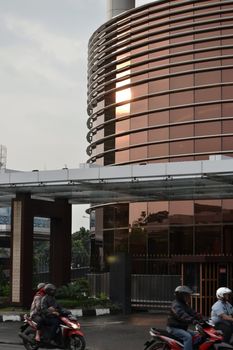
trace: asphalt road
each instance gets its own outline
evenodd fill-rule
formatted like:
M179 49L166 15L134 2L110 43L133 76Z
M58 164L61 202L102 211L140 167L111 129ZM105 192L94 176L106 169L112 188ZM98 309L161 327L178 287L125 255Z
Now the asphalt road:
M149 339L149 328L153 326L161 328L165 327L166 315L159 315L144 313L142 314L135 314L128 316L104 316L96 317L80 318L81 327L85 335L87 345L86 350L144 350L144 342ZM20 326L21 322L5 322L0 324L0 350L5 350L24 349L20 339L17 335L18 330Z

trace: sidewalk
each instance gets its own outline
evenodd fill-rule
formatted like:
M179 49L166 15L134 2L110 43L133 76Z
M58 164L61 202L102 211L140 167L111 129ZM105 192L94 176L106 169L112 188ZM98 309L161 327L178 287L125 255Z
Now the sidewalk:
M94 308L92 309L70 309L71 313L75 316L79 317L92 316L110 315L118 313L116 311L109 308ZM13 321L23 321L24 319L24 315L29 313L29 311L17 310L8 311L0 310L0 322Z
M150 310L142 312L138 312L137 310L133 310L131 314L126 316L121 312L116 312L116 310L112 310L108 308L96 309L98 308L95 308L91 309L72 309L70 310L74 316L80 317L97 316L118 315L124 318L124 317L131 318L130 316L133 315L137 315L138 319L140 320L153 318L158 321L158 324L163 325L165 324L167 317L167 313L162 311L154 310ZM22 310L22 311L18 310L6 311L4 311L0 309L0 322L15 321L19 322L24 320L24 315L29 313L29 311Z

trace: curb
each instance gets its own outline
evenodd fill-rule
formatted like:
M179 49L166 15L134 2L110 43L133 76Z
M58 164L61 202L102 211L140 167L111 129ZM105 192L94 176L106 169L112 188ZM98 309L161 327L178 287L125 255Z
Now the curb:
M78 317L95 316L99 316L111 314L116 314L116 310L113 310L109 308L104 308L100 309L72 309L70 310L73 315ZM1 314L0 317L0 322L17 321L24 321L24 314L20 313L20 314L13 314L7 313L9 314Z

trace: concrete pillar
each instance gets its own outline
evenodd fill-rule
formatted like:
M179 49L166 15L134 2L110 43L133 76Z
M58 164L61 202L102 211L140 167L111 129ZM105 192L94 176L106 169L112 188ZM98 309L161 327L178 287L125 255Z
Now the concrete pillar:
M29 194L22 194L17 196L12 202L12 224L11 247L11 286L12 284L11 300L12 304L20 305L26 307L30 306L32 299L33 265L33 217L38 216L51 218L50 255L50 281L58 286L70 282L71 250L71 206L67 200L59 200L52 202L31 199Z
M33 219L30 195L27 194L18 195L12 202L12 226L11 249L11 279L12 287L11 300L13 304L26 306L30 305L32 296L32 286L33 264L32 265L33 257Z
M110 265L110 300L122 306L124 314L129 314L131 311L131 259L127 253L119 253L114 256Z
M56 202L57 210L60 214L59 217L55 217L51 219L51 225L50 248L50 270L51 282L58 286L65 284L70 282L71 274L71 210L71 206L67 200L60 200Z
M107 0L107 20L109 20L114 17L124 12L133 8L135 8L135 0Z

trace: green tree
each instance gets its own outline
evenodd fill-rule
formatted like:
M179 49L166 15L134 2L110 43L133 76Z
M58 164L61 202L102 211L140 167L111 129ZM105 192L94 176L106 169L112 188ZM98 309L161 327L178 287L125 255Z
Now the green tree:
M85 229L84 227L81 227L80 230L72 234L72 266L75 267L80 267L89 266L90 262L90 231Z

